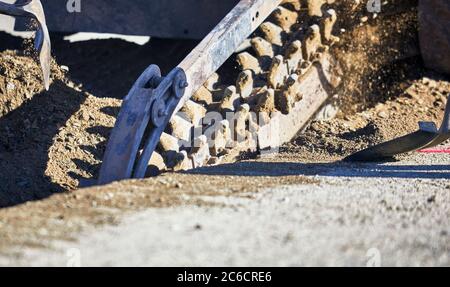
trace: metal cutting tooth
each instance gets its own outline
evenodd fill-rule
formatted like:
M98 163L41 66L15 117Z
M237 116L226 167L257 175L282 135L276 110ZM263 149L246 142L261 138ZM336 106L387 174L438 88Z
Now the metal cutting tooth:
M211 158L209 145L208 144L207 138L204 134L194 139L193 143L193 147L190 154L189 153L189 158L191 158L193 163L193 167L196 168L204 166L210 159Z
M216 89L219 84L220 78L218 74L217 73L213 73L203 85L206 88L210 91L212 91Z
M246 138L247 126L247 122L250 114L250 107L248 104L244 104L239 107L239 108L234 119L234 137L237 141L241 141Z
M291 31L291 27L298 22L298 18L299 16L297 12L293 11L290 10L281 6L280 6L273 12L272 16L274 19L275 23L281 27L284 31L289 32Z
M277 56L273 58L273 61L267 77L269 87L276 89L280 88L284 82L288 74L288 68L283 56L279 55L277 55Z
M276 96L276 103L277 109L281 111L284 114L289 114L296 103L302 99L302 97L299 88L299 76L296 74L291 74L288 78L285 85L282 90L279 91Z
M321 29L322 34L322 38L323 42L329 45L335 43L339 41L339 37L337 37L332 34L335 24L337 20L337 15L335 10L331 9L330 9L328 10L327 10L324 17L321 22L321 26L322 30Z
M195 108L206 102L209 106L208 110L215 109L222 112L235 111L235 117L230 124L226 119L218 126L212 126L206 129L204 135L209 130L215 130L207 145L210 152L209 157L217 158L230 148L229 144L232 140L238 145L240 137L245 138L247 132L248 118L251 110L261 113L263 118L261 125L267 124L270 120L272 112L278 110L284 114L289 114L296 103L302 99L300 88L302 71L304 72L316 58L318 51L322 48L323 44L332 45L339 39L332 34L337 18L336 12L331 9L324 12L322 8L325 3L334 2L334 0L307 1L308 15L323 18L317 20L320 25L313 25L307 28L307 33L300 32L301 40L290 29L297 23L298 13L291 10L300 11L302 7L300 0L286 0L281 3L286 5L277 8L272 15L273 23L268 21L262 24L259 29L258 37L250 38L249 41L256 57L245 51L238 54L236 58L241 70L236 80L235 85L221 88L219 102L212 104L212 93L219 93L219 74L213 74L204 86L204 90L197 92L193 99L197 102ZM202 166L205 152L201 152L202 156L196 154L197 149L193 148L189 156L194 167ZM234 131L234 137L231 137L230 131ZM257 123L256 129L260 128ZM292 42L287 42L291 38Z
M297 71L303 59L302 43L298 40L296 40L290 44L287 49L285 55L285 57L288 68L289 73L291 74Z
M247 52L243 52L237 55L237 61L242 70L250 70L254 72L256 74L260 74L262 71L262 69L259 62L257 58L256 58Z
M304 52L304 58L309 61L313 61L318 50L322 45L321 41L321 37L320 28L318 25L312 25L308 31L308 35L304 40L303 48Z
M163 157L165 164L168 168L172 168L176 164L175 159L176 161L176 156L179 152L180 151L179 140L175 137L171 135L166 133L162 133L160 140L158 144L158 150L161 156Z
M307 4L308 14L310 16L323 17L322 6L327 3L327 0L307 0Z
M243 99L247 99L252 93L254 85L253 74L253 72L249 70L244 70L244 71L239 74L241 75L239 75L236 83L237 91Z
M264 36L263 36L265 40L274 45L281 46L279 47L283 46L283 34L285 33L281 27L274 24L270 22L265 22L260 26L260 30Z
M271 43L260 37L256 37L251 40L251 42L252 46L258 57L270 57L270 58L274 57L275 53L273 45Z
M300 11L302 7L301 2L301 0L283 0L282 3L282 5L284 5L286 4L293 8L296 11Z
M207 112L206 108L200 104L197 103L191 100L188 100L182 108L181 111L183 113L190 119L190 121L194 127L198 127L201 123L202 118L204 118Z
M258 98L255 108L255 112L262 113L262 116L269 116L270 119L270 112L271 112L275 106L275 90L270 88L263 91L262 91Z
M223 120L211 126L205 131L205 135L209 135L210 137L208 144L209 144L210 150L211 155L218 156L222 155L225 150L230 146L230 142L232 138L232 136L229 122L227 120Z
M168 126L173 136L181 140L186 143L191 141L191 138L193 125L191 122L177 114L177 115L173 116L170 121Z
M236 109L240 104L240 96L237 92L237 90L235 86L228 86L224 91L223 99L220 105L220 111L225 112L234 112Z
M206 105L206 106L211 104L213 101L213 95L210 89L209 91L205 86L201 86L200 89L193 94L192 99L196 102L200 104Z

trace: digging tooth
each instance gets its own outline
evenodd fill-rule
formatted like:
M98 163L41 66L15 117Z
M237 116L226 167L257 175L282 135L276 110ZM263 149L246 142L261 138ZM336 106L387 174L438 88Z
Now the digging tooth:
M259 97L262 93L268 89L269 88L266 85L262 86L253 88L251 95L246 99L246 103L248 103L249 104L251 108L255 107L258 101Z
M327 1L325 0L307 0L308 15L310 16L323 17L322 6L327 3Z
M237 55L237 61L242 70L250 70L254 72L256 74L260 74L262 71L260 64L257 58L256 58L247 52L244 52Z
M153 152L153 153L150 160L149 165L153 165L157 167L161 170L164 170L165 166L165 164L162 156L157 152Z
M213 97L212 92L205 87L206 86L201 86L200 89L193 94L192 99L196 102L200 104L209 105L213 102Z
M309 30L309 35L305 38L303 46L304 52L304 59L305 59L312 62L313 61L318 50L322 45L321 40L321 36L320 29L318 25L312 25Z
M263 92L263 93L259 95L258 101L256 106L255 109L256 112L264 114L270 117L270 113L274 111L275 107L275 90L273 89L268 89Z
M170 120L169 124L169 128L173 136L181 140L186 143L190 142L191 138L192 131L193 125L191 122L185 119L178 114L174 116Z
M220 111L225 112L232 112L236 110L236 109L240 104L240 95L238 94L235 86L229 86L224 90L224 94L223 99L220 105Z
M194 127L198 127L201 123L203 117L204 118L207 112L206 108L201 105L196 103L196 102L190 100L186 101L186 102L181 110L181 112L185 113L186 115L190 120Z
M153 152L153 153L149 162L146 176L153 176L157 175L161 172L166 170L167 168L166 164L165 164L163 156L161 155L157 152Z
M285 56L286 61L288 68L289 73L293 73L297 71L303 59L302 45L301 41L297 40L296 40L290 44L286 51Z
M289 32L291 31L291 27L298 22L298 13L294 11L292 11L281 6L279 6L272 14L272 16L276 24L280 26L284 31Z
M252 46L258 57L270 57L270 58L274 57L275 51L274 53L274 48L272 44L264 39L260 37L256 37L251 40L251 42Z
M289 114L291 110L297 102L301 100L301 95L299 91L299 78L297 74L293 74L288 77L286 84L283 90L279 91L276 97L276 105L277 109L281 111L284 114Z
M235 135L235 139L239 142L243 141L246 137L246 129L247 125L246 124L248 120L249 117L250 107L248 104L244 104L240 106L238 111L235 117L235 129L234 127Z
M275 57L274 56L273 61L269 73L267 77L269 87L276 89L280 88L284 82L288 74L288 69L287 65L284 60L284 56L279 55Z
M192 169L193 169L194 166L192 160L188 155L186 151L182 151L176 155L176 160L175 158L176 163L174 167L173 168L174 171L186 171Z
M162 133L158 147L163 152L168 152L172 151L178 153L179 151L179 146L178 139L166 133Z
M194 139L194 143L193 148L190 155L189 156L192 160L194 169L195 168L201 167L203 166L209 161L211 157L207 139L206 135L202 135Z
M243 99L247 99L252 94L254 83L253 78L253 74L251 70L245 70L239 74L236 85L237 89L237 91Z
M210 91L212 91L216 89L219 84L219 79L220 79L218 74L217 73L213 73L204 84L203 86Z
M324 43L330 45L335 43L339 41L339 38L335 36L332 34L334 26L337 20L337 15L335 11L336 10L330 9L328 11L327 9L325 16L322 20L321 24L322 30L322 39Z
M281 46L279 47L283 46L283 34L285 33L282 28L270 22L265 22L260 26L260 30L262 33L265 40L274 45Z
M301 10L302 6L301 4L301 0L283 0L282 3L282 5L284 5L286 4L293 8L297 12Z
M179 146L179 140L176 138L166 133L162 133L158 146L158 148L162 155L165 163L168 168L173 168L174 165L175 167L176 161L176 156L179 152L180 147Z
M211 134L211 140L209 144L211 155L215 156L219 156L226 150L229 145L229 143L231 140L231 131L229 123L227 120L222 120L222 121L218 123L218 124L208 128L213 130L208 132Z
M331 9L324 11L324 4L336 2L333 0L283 0L281 5L272 13L271 22L267 21L260 26L256 35L262 36L248 39L247 44L242 46L236 57L237 62L241 70L235 83L220 83L220 75L215 72L193 96L193 101L187 101L182 110L189 121L179 117L168 125L175 137L164 134L160 145L167 167L177 170L181 170L220 163L224 157L234 155L229 149L250 150L254 151L258 145L259 132L265 134L264 127L271 123L271 118L280 113L289 114L302 97L300 89L302 73L306 71L317 58L319 52L324 50L324 44L331 46L339 39L332 34L337 18L336 12ZM221 113L237 111L232 119L217 121L207 127L201 126L201 118L205 117L207 111L220 111ZM312 25L306 32L299 27L303 23L298 23L299 15L304 8L308 8L308 14L320 25ZM180 146L189 141L189 138L194 138L192 150L187 154ZM254 49L254 53L244 52L250 48ZM183 128L187 132L180 132ZM301 3L306 2L306 7Z

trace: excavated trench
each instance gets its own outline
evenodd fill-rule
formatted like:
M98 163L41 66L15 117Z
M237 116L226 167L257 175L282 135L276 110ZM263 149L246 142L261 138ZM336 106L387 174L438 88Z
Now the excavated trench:
M278 142L265 144L263 136L246 134L252 124L251 113L265 113L264 124L256 122L257 130L277 119L298 114L296 107L300 106L311 96L325 96L318 113L319 121L315 121L290 144L283 147L282 152L306 153L305 160L313 158L337 159L358 148L405 132L406 127L394 129L390 123L383 126L384 113L396 105L398 113L390 119L402 120L401 116L410 116L420 103L417 97L412 104L401 103L409 86L420 89L424 73L417 49L417 18L414 6L404 6L403 1L388 14L375 16L360 6L352 6L343 0L342 4L330 4L296 11L296 7L290 4L281 9L252 36L249 48L229 59L183 109L184 113L172 120L151 163L150 175L166 170L181 170L239 160L243 156L252 156L268 147L282 144L307 127L309 122L294 122L295 127L281 126L285 130L294 129ZM97 177L106 142L121 105L121 100L141 72L151 63L159 65L164 74L182 60L197 43L193 41L182 41L151 39L148 44L141 46L119 40L96 40L74 43L64 41L62 35L52 35L55 60L52 65L52 84L49 92L43 91L38 68L34 61L22 53L22 42L5 34L0 34L0 189L0 208L47 197L54 193L71 191ZM414 123L420 115L423 120L438 120L441 116L443 97L449 88L446 82L433 82L436 94L422 101L422 105L429 105L430 109L408 119L407 123ZM232 121L203 124L202 119L209 111L223 115L227 112L233 112L240 117ZM325 62L331 62L326 78L330 84L325 86L311 70ZM197 133L205 133L213 128L215 146ZM242 131L243 141L237 143L229 137ZM194 148L186 147L194 142L198 145ZM291 20L296 16L304 21Z

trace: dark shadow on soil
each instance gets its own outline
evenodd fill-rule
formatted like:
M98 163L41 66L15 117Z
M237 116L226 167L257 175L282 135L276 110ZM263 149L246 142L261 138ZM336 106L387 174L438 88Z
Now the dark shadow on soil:
M161 69L163 75L167 74L182 61L185 56L196 46L197 41L179 40L165 40L153 38L146 44L142 46L132 43L117 39L101 40L94 40L72 43L63 40L61 36L55 36L53 42L53 54L57 61L61 65L65 65L69 67L69 75L74 82L82 84L84 90L98 97L123 98L128 92L138 77L149 65L154 64L158 65Z
M211 167L202 168L186 172L189 174L219 175L234 176L263 176L267 177L288 176L319 176L342 177L391 178L426 179L450 179L450 166L446 165L409 165L389 166L378 163L362 163L358 164L354 163L337 162L331 163L305 163L283 162L238 162L240 163L227 164Z
M69 67L68 77L77 84L84 84L80 87L83 92L75 92L74 89L59 81L54 82L49 91L34 95L26 102L0 119L0 190L0 208L12 206L34 200L39 200L60 192L64 192L73 188L55 183L45 174L48 167L50 148L54 148L55 137L71 116L75 114L86 99L85 91L97 97L123 98L140 74L151 64L159 65L164 75L176 66L196 45L198 41L151 39L149 43L142 46L121 40L95 40L73 43L63 40L64 34L51 34L53 53L59 65L65 65ZM78 172L83 171L91 175L97 178L100 165L93 165L81 159L72 158L79 171L67 170L67 175L74 179L79 180L81 185L91 178L83 178ZM28 48L22 39L0 32L0 51L11 49L24 51ZM93 146L81 146L83 150L97 160L101 160L106 142ZM108 127L99 126L86 130L91 134L108 138L111 131ZM101 112L111 116L117 115L119 109L115 107L104 107ZM70 146L58 145L69 150L63 152L70 152Z
M23 39L19 38L20 37L15 37L3 32L0 32L0 51L4 51L10 49L22 49L24 48Z
M55 193L62 192L66 190L63 186L53 183L45 173L49 159L49 150L52 145L55 136L66 122L80 107L85 100L85 95L74 96L74 91L59 81L55 81L50 88L50 92L46 92L36 95L16 109L0 119L0 207L7 207L33 200L43 199ZM55 89L59 93L51 93Z

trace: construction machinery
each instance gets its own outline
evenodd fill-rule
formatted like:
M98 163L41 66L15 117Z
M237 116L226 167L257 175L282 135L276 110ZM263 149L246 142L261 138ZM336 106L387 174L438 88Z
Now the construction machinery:
M171 72L163 77L157 65L150 65L138 79L124 100L114 128L110 136L97 183L103 184L122 179L144 177L152 166L161 169L189 169L219 163L223 158L247 151L263 151L276 148L295 137L319 112L334 113L326 109L341 81L337 63L329 51L333 45L339 42L339 34L346 31L346 26L336 27L340 11L363 11L375 18L379 8L391 12L390 3L372 7L375 1L295 0L228 0L220 1L198 0L137 0L132 3L117 0L79 1L48 0L43 2L50 30L68 32L103 32L152 36L157 37L202 39L199 45ZM2 4L0 12L12 15L11 8L38 6L40 0L25 0L14 6ZM45 20L35 16L40 26L36 43L46 43ZM217 72L231 56L238 67L227 71L227 78ZM48 59L41 57L45 79L47 84ZM45 46L37 45L38 51L48 53L49 43ZM414 1L395 1L410 7ZM32 16L41 13L33 9ZM16 27L24 25L17 21Z
M16 3L12 4L0 2L0 14L16 17L21 17L35 20L36 29L35 42L34 46L39 55L39 60L41 65L43 76L44 85L47 90L49 89L50 75L51 47L50 38L46 23L46 20L42 4L39 0L29 0L25 1L19 1Z

